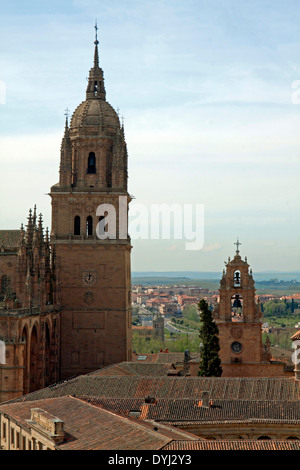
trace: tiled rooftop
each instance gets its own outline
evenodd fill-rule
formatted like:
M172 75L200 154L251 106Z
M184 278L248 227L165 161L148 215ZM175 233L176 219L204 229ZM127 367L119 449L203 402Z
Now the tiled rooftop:
M25 401L71 395L97 397L124 398L144 398L149 395L158 398L185 398L200 399L202 391L208 391L210 400L222 399L249 400L299 400L300 396L299 392L300 382L294 380L294 377L267 378L234 378L178 377L155 377L133 376L114 376L110 377L93 375L83 375L31 393L13 400L10 402Z
M114 376L118 375L129 376L154 376L152 377L161 376L167 376L170 369L172 369L172 363L151 363L125 362L120 363L112 365L95 371L89 374L95 376Z
M170 352L161 352L157 353L140 355L142 354L133 354L133 360L134 362L138 361L139 363L141 355L143 358L143 362L152 363L171 363L175 364L177 363L181 364L183 362L184 358L184 353Z
M300 441L292 440L251 440L229 441L225 440L219 441L200 440L198 441L173 441L167 444L162 450L167 451L179 451L183 450L188 451L198 450L209 451L217 450L226 451L239 451L243 450L258 451L268 451L275 450L279 451L300 450Z
M11 249L13 252L17 248L19 244L20 234L20 230L0 230L0 247L4 246L6 250Z
M300 425L300 401L258 400L215 400L209 408L203 407L200 400L190 399L166 399L162 398L155 400L154 404L145 403L144 399L99 398L85 397L80 397L95 405L101 406L107 409L118 411L126 415L130 415L133 411L140 412L140 418L148 420L162 421L174 424L186 424L190 422L197 423L240 421L241 422L266 422L264 421L272 422L291 423Z
M30 419L31 408L39 408L55 416L64 422L64 429L66 433L65 441L56 446L61 450L155 450L160 449L168 443L175 439L187 440L200 438L192 434L163 425L155 425L129 417L125 417L113 412L95 406L73 397L66 396L60 398L40 400L35 401L0 405L0 410L7 414L23 426L30 428L30 424L25 421Z

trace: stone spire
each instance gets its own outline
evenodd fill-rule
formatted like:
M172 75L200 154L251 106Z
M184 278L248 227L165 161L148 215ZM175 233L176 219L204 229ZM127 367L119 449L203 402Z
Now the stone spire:
M30 207L29 211L28 222L26 226L26 238L25 236L26 242L26 246L29 248L31 248L33 238L34 228L34 224L33 220L34 218L32 214L32 210Z
M70 136L69 132L68 115L68 110L66 110L66 116L64 136L63 137L61 147L60 170L60 186L70 186L72 182L72 149Z
M106 100L106 94L104 84L103 70L99 66L99 57L98 48L99 40L98 42L97 32L98 28L96 22L95 27L95 38L94 45L95 43L94 58L94 66L90 69L87 88L86 93L86 100L93 99L97 99Z
M99 62L98 45L99 43L97 35L98 28L97 25L97 21L95 24L95 40L94 42L95 46L94 57L94 68L99 68Z

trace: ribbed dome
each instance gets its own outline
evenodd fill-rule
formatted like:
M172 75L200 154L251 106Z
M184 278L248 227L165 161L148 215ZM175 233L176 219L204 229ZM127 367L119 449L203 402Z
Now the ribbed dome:
M120 121L118 116L116 112L113 108L107 101L100 99L88 99L80 104L74 112L70 124L70 130L76 128L80 128L81 131L86 127L91 128L96 126L98 129L101 128L105 131L105 129L120 129Z

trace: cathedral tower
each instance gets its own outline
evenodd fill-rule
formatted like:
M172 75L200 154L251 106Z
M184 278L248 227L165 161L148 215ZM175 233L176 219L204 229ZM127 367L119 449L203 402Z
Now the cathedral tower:
M57 280L59 286L58 299L61 309L61 379L88 372L110 364L131 359L131 273L130 262L131 242L127 232L128 206L130 199L127 189L127 150L123 127L120 123L118 115L113 108L106 100L103 72L99 65L97 30L96 26L94 62L89 74L85 100L75 110L69 124L67 116L62 142L59 175L59 182L51 188L52 214L51 244L55 247Z

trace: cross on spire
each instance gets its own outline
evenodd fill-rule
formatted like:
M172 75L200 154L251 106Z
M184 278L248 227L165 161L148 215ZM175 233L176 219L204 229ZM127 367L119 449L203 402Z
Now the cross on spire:
M94 25L95 31L95 45L98 45L99 43L97 36L98 27L97 24L97 19L95 22L95 27Z
M86 94L87 99L98 99L105 100L105 92L103 72L99 65L99 61L98 44L99 44L98 37L98 30L97 19L94 26L95 31L94 50L94 62L93 66L90 70L87 87Z
M237 242L233 243L236 245L237 245L236 254L239 254L239 246L242 244L238 241L240 240L237 238Z
M65 111L64 115L66 116L65 125L67 129L68 126L69 111L69 110L70 109L66 108Z

